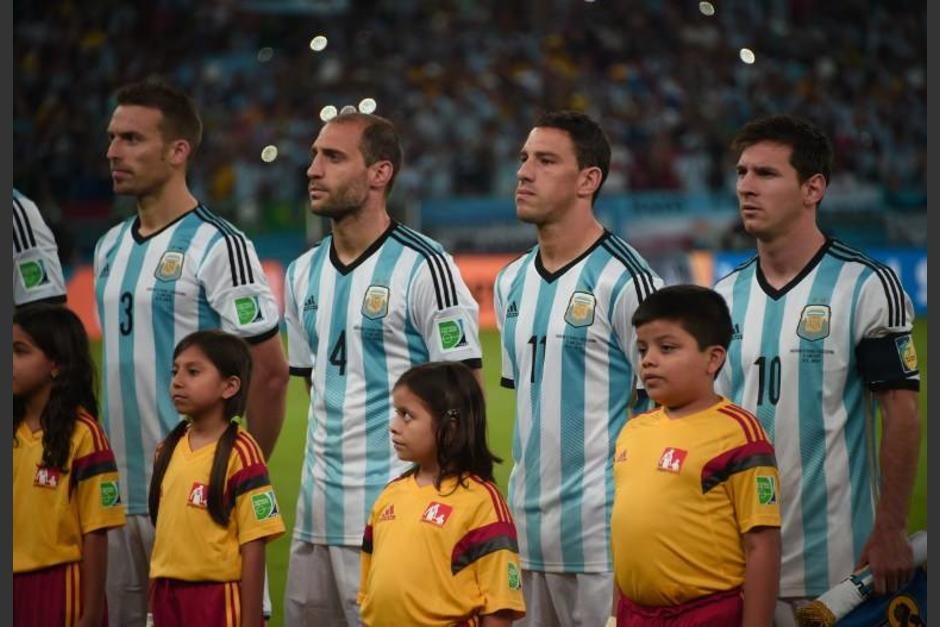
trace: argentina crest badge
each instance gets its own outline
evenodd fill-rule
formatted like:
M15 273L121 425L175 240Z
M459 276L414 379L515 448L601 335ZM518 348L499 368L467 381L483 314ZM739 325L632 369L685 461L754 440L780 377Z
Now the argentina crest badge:
M586 327L593 324L596 304L596 299L594 295L590 293L577 291L572 294L565 315L565 321L570 325L574 327Z
M829 305L806 305L803 309L797 329L797 335L802 338L808 341L817 341L826 338L830 333L830 325L831 311Z
M363 300L361 312L364 317L374 320L382 318L388 314L389 291L388 287L377 285L370 285L366 291Z
M181 277L184 258L183 252L168 250L163 253L157 265L155 272L155 278L162 281L171 281L179 279Z

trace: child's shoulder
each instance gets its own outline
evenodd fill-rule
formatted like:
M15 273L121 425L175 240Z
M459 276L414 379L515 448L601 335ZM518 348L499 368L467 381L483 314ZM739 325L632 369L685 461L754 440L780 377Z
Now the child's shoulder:
M110 450L110 444L106 434L100 423L89 413L83 409L79 409L77 413L72 436L73 443L76 444L76 450L80 450L84 448L89 448L93 451L99 451Z
M243 427L239 424L232 448L231 457L238 460L243 468L259 464L265 465L265 458L255 438Z
M709 414L710 424L709 429L733 440L739 440L743 443L768 440L766 434L757 418L752 413L724 398Z

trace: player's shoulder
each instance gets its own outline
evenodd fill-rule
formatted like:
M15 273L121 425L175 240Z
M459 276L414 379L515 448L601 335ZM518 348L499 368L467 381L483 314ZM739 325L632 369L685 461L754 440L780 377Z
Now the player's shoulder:
M14 210L18 209L28 215L33 214L38 214L39 212L38 207L35 202L25 195L20 192L15 188L12 189L13 204ZM14 212L14 218L16 215Z
M137 218L136 213L135 215L129 216L110 227L103 235L99 237L98 242L99 247L103 242L116 241L123 234L126 236L131 236L133 224Z
M83 409L79 409L76 418L72 436L72 440L75 450L90 450L89 452L107 451L111 448L105 432L101 424L89 413Z
M620 277L630 277L626 284L632 283L643 286L642 294L644 298L654 291L657 285L662 285L662 280L653 270L645 258L625 240L617 235L607 231L600 241L595 253L608 255L611 263L619 266L620 272L608 275Z
M329 250L332 235L327 235L317 242L311 247L295 258L288 264L286 271L286 275L290 278L295 276L297 271L309 268L315 255L322 250Z
M724 289L729 288L734 284L739 274L758 262L758 257L756 253L738 264L729 272L724 275L715 282L714 289L720 292Z
M238 426L236 435L232 449L232 458L237 460L241 468L258 465L264 465L265 461L264 456L255 438L242 426Z
M846 265L853 265L868 269L882 278L895 275L894 270L888 265L878 261L867 254L836 239L830 239L825 254Z
M389 229L389 237L393 239L406 248L411 249L425 256L440 256L448 254L442 244L432 238L413 229L403 224L395 222Z
M505 277L514 276L524 269L534 258L539 246L535 245L508 261L498 272L495 280L497 284Z

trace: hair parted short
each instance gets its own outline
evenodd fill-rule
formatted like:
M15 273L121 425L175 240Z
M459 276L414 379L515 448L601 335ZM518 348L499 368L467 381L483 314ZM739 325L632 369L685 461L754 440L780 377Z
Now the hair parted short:
M723 297L712 289L689 284L664 287L647 297L636 309L632 318L632 325L637 328L645 324L659 320L674 321L695 338L700 350L704 350L711 346L720 346L727 349L732 338L733 330L732 319L727 305Z
M403 165L404 157L400 137L393 123L389 120L377 115L354 112L340 114L330 120L328 124L356 123L362 125L362 135L359 146L366 165L370 166L380 161L390 161L393 170L385 191L387 197L390 194L395 180Z
M183 139L190 144L190 161L202 142L203 125L197 109L191 98L171 85L159 79L149 79L141 82L129 84L119 89L115 97L118 105L132 105L156 109L162 112L161 133L165 141Z
M816 174L821 174L829 184L833 161L833 150L831 142L824 132L807 120L788 114L778 114L755 119L744 125L733 138L731 148L737 157L746 149L760 142L768 141L791 147L790 164L794 167L801 183L805 181Z
M579 170L590 167L598 167L601 171L602 176L600 184L591 201L595 202L609 173L611 157L611 149L609 140L606 134L597 122L582 112L570 110L560 110L544 113L538 118L535 124L535 128L554 128L567 132L574 145Z

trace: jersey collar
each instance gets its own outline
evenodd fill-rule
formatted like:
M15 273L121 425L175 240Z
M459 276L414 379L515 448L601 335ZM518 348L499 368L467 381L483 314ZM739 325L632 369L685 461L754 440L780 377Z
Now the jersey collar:
M536 250L535 266L537 271L544 281L548 283L552 283L588 256L610 236L610 232L605 229L600 236L590 247L564 266L553 272L549 272L544 266L541 257L541 249Z
M343 264L340 260L334 246L334 241L332 237L330 239L329 256L330 260L336 271L343 275L347 275L366 260L378 250L379 250L391 233L397 228L398 224L395 220L391 220L389 225L385 231L357 258L348 264Z
M134 240L138 244L143 243L157 236L173 226L197 209L203 206L200 202L196 206L188 210L179 216L156 231L146 236L140 235L140 218L139 214L135 217L131 227L131 233Z
M798 284L819 264L831 245L832 239L827 236L824 243L813 257L799 273L785 285L779 289L775 289L767 281L762 270L759 255L757 258L756 276L758 284L767 296L774 300L778 300Z

